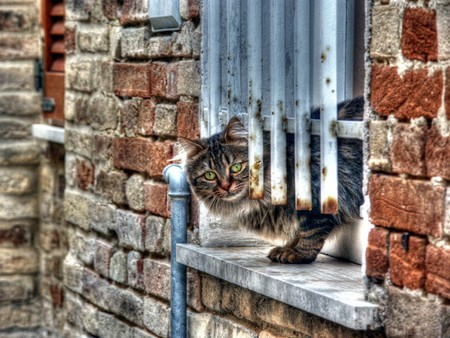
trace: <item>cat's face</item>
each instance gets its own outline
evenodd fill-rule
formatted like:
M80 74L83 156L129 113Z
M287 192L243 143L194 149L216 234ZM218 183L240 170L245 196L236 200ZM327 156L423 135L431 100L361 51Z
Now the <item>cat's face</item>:
M214 135L207 139L202 139L194 141L185 140L181 140L180 143L186 155L186 160L185 167L190 185L197 197L209 207L216 209L222 206L238 203L248 196L248 160L247 133L238 119L232 118L224 132Z

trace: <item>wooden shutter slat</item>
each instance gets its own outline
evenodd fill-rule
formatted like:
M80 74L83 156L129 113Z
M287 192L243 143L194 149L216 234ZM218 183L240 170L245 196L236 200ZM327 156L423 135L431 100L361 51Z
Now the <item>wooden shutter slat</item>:
M65 52L65 45L64 40L58 40L53 43L51 47L50 52L56 54L64 54Z
M64 35L65 31L65 28L64 21L57 21L57 22L53 24L50 30L50 34L55 35Z
M64 72L65 64L65 58L63 57L59 57L54 60L50 68L51 71L56 72Z
M55 17L63 17L65 14L65 10L64 3L58 3L53 5L50 11L50 16Z

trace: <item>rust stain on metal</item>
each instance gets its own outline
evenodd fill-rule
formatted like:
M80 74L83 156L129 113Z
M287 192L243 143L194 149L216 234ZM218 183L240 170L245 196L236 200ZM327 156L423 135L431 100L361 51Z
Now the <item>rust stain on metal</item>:
M338 132L338 122L334 119L333 119L330 124L330 126L329 131L332 136L337 136Z
M295 101L295 106L297 106L298 107L300 103L300 101L301 100L297 99Z
M260 186L260 176L260 172L262 165L262 163L259 157L255 157L255 159L254 163L250 169L250 198L253 199L262 199L264 196L264 190L263 186Z
M322 213L325 214L337 214L338 212L338 202L336 198L332 197L329 197L323 202L322 207Z
M324 178L327 176L327 167L323 167L322 170L322 174Z
M327 53L323 52L321 54L321 63L324 63L326 59L326 54Z
M312 204L310 200L303 200L299 198L297 198L296 203L296 210L312 210Z
M330 84L331 83L331 79L327 77L325 81L327 83L325 84Z

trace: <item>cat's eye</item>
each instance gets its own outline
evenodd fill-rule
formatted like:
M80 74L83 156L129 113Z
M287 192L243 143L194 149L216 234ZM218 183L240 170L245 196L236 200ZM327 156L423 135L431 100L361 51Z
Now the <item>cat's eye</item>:
M216 178L216 174L212 171L208 171L206 172L205 172L204 176L207 180L211 181L215 179Z
M237 173L240 171L241 171L242 167L242 164L240 163L235 163L237 164L233 164L230 169L231 169L232 172Z

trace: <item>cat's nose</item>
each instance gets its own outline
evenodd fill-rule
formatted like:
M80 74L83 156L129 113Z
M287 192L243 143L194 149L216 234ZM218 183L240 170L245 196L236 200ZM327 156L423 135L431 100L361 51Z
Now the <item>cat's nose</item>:
M222 189L227 190L225 191L229 191L231 184L230 182L226 180L222 180L220 183Z

